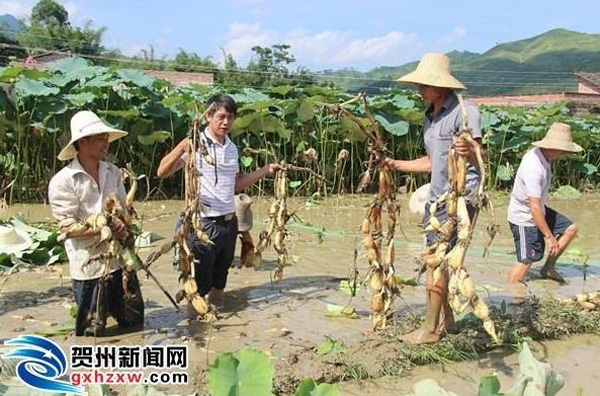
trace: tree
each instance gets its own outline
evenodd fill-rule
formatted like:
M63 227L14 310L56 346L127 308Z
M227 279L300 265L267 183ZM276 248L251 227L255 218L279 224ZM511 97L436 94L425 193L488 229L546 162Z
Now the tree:
M172 66L174 70L178 71L191 72L212 72L217 69L217 65L213 61L211 56L203 57L197 54L192 52L190 53L186 52L183 48L179 48L179 51L176 55Z
M36 53L55 50L66 51L70 51L74 53L86 55L99 55L103 50L102 37L107 28L94 29L90 20L82 27L72 27L68 19L68 13L65 8L54 0L41 0L32 8L31 20L31 24L17 37L20 44L28 48L32 53Z
M40 25L46 27L65 26L69 26L68 14L67 10L60 4L53 0L41 0L32 8L31 19L31 23Z

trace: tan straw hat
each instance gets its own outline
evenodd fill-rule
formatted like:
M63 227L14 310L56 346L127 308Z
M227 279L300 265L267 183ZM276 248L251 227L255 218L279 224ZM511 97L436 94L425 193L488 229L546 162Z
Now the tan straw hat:
M238 232L249 231L253 226L253 214L251 209L252 199L248 195L244 194L240 194L235 196L235 207L236 215L238 222Z
M31 239L27 234L21 232L11 225L2 225L0 228L0 253L11 254L15 254L23 251L28 249L33 243Z
M409 208L410 212L417 214L423 215L425 212L425 206L428 201L430 189L430 184L428 183L418 188L415 192L411 194L409 201Z
M438 87L456 89L467 89L464 85L454 77L451 75L449 58L445 55L441 53L428 53L424 54L415 71L407 74L396 80L398 81Z
M80 111L71 118L71 140L58 155L58 159L64 161L72 159L77 155L77 151L73 145L73 143L84 137L107 133L109 134L109 143L127 135L127 132L115 129L107 125L94 113L90 111Z
M569 125L562 123L557 122L553 123L543 139L532 143L535 146L542 148L559 150L567 152L579 152L583 150L583 148L572 141L571 128Z

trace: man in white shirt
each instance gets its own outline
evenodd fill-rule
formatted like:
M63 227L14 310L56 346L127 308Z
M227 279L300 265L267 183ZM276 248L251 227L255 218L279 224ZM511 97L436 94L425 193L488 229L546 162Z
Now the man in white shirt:
M102 213L104 200L115 193L123 206L126 194L119 169L113 164L104 162L110 142L127 135L127 133L110 127L91 111L80 111L71 118L71 141L59 154L58 159L71 162L57 173L49 182L48 197L53 215L58 221L63 233L76 223L83 223L90 215ZM99 230L88 229L84 234L67 238L64 243L69 262L70 276L72 280L75 299L78 306L78 313L76 331L77 335L101 335L105 327L107 313L112 314L120 325L129 326L140 323L132 323L125 316L123 302L122 272L116 259L111 259L106 270L104 260L93 260L88 263L89 258L104 252L105 246L98 246ZM116 217L110 226L114 234L118 236L125 232L126 226ZM100 293L100 312L96 312L97 297Z
M524 155L516 175L508 209L508 219L515 242L517 263L511 270L509 274L509 284L513 285L515 296L514 304L519 304L525 302L525 296L518 293L518 285L522 283L524 278L532 263L542 259L545 247L548 246L548 257L540 272L542 276L556 281L560 283L565 283L564 278L555 270L555 265L559 257L575 237L578 230L577 225L573 223L565 216L546 206L551 179L551 161L558 159L561 155L583 151L580 146L572 142L570 126L562 123L553 123L543 140L532 143L535 147Z
M200 200L204 208L204 213L201 213L203 227L213 244L202 243L193 232L189 235L188 241L193 248L195 267L195 276L199 294L203 297L207 295L210 303L218 305L222 304L223 292L227 282L228 272L234 257L238 228L235 212L234 192L245 189L260 179L283 168L278 164L271 164L247 174L239 174L238 149L229 137L237 111L237 105L229 95L219 94L210 98L207 104L208 111L207 116L208 125L201 135L210 158L207 162L207 155L196 154L197 167L200 171ZM157 171L157 177L166 178L183 168L188 158L186 151L190 143L186 137L172 151L163 157Z

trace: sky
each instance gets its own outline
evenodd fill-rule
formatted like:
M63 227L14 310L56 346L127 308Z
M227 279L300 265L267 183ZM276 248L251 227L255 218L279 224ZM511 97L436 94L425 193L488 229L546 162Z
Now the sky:
M91 19L94 27L107 27L103 41L106 48L119 48L126 55L139 54L141 49L154 48L156 57L174 57L179 48L213 58L218 64L223 62L222 49L234 56L238 63L245 65L252 55L251 48L256 45L267 46L284 43L290 44L296 60L295 66L302 66L315 71L329 69L351 68L365 70L380 66L395 66L419 59L424 52L462 50L482 53L497 44L531 37L555 28L563 28L588 33L600 34L600 0L558 0L450 1L430 0L426 1L342 0L301 1L281 0L211 0L59 0L68 11L71 23L80 27ZM0 16L6 13L27 18L36 0L0 0Z

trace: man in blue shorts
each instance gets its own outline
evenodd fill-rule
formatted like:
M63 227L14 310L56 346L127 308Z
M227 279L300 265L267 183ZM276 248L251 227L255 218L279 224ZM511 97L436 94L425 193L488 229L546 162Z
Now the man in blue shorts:
M551 162L566 154L580 152L583 148L573 142L571 136L571 126L557 122L552 125L543 139L533 143L535 147L524 155L516 175L508 210L508 219L515 243L517 260L517 264L512 268L509 274L509 284L513 285L515 296L514 304L519 304L525 302L525 296L518 292L518 285L522 283L527 272L533 263L541 260L544 254L545 246L548 246L548 257L541 271L541 276L565 284L565 279L554 269L557 260L577 234L578 227L565 216L546 206L551 179Z

